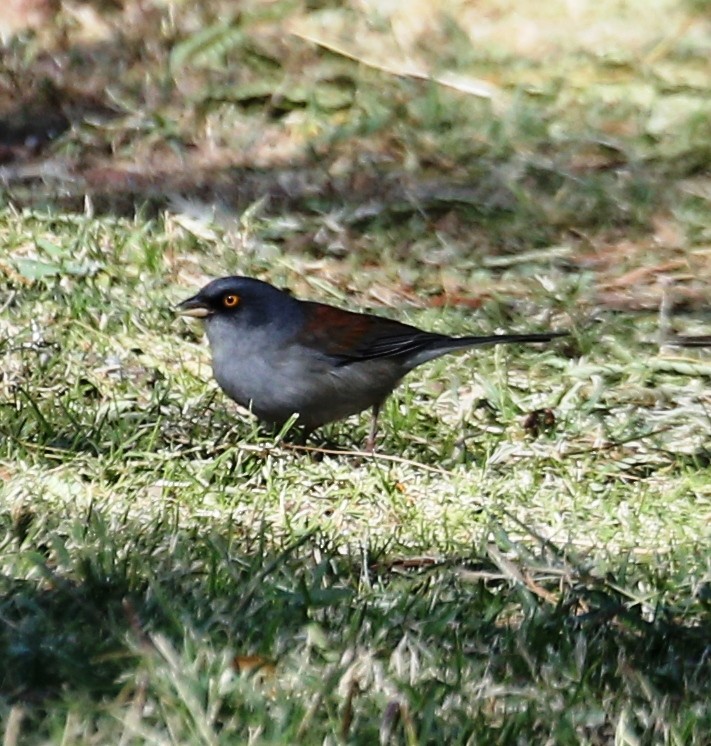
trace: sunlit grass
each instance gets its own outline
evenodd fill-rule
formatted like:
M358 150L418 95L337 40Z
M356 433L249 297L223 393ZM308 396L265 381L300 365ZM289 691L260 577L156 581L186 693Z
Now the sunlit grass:
M210 381L209 356L196 329L171 314L173 302L196 289L173 272L174 251L155 262L141 242L166 245L161 220L144 229L134 222L4 214L7 233L23 230L29 246L52 225L55 245L68 245L78 224L97 267L74 275L51 274L15 288L3 318L2 454L3 494L3 709L28 731L54 738L87 739L87 716L103 740L137 739L215 742L249 737L282 742L339 734L367 743L384 732L416 742L513 738L516 733L546 734L559 742L603 742L624 727L634 734L662 729L679 741L698 742L708 723L704 626L707 622L708 459L702 454L710 429L707 396L691 377L645 364L655 353L639 344L656 330L652 316L634 327L615 315L589 329L555 297L511 270L508 281L529 289L525 306L491 304L476 312L384 309L426 327L451 330L572 326L574 339L538 348L496 349L440 360L411 375L384 410L379 452L374 458L330 453L317 458L264 435ZM330 427L312 444L317 448L361 449L368 421L354 418ZM231 656L257 656L264 674L237 674ZM549 409L554 415L537 434L526 423L530 411ZM193 246L178 261L201 262ZM44 716L32 703L52 701ZM220 264L213 244L206 263Z

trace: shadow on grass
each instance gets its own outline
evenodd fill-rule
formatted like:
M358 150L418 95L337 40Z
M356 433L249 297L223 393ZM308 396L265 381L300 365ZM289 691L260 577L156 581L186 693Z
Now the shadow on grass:
M267 547L263 534L247 538L240 532L222 537L181 530L169 519L159 519L148 525L122 517L120 531L116 531L116 520L91 508L85 520L57 528L55 517L4 516L8 536L3 552L10 563L0 579L0 655L5 663L0 678L0 694L10 700L37 703L79 690L95 698L117 695L123 676L136 668L141 658L141 643L156 633L178 642L191 631L210 644L246 644L256 651L269 650L278 635L292 636L307 622L308 598L300 596L303 581L289 592L278 581L285 571L298 572L301 564L291 558L310 538L308 534L280 551Z
M596 744L613 737L616 714L628 706L649 714L639 728L650 739L659 727L696 708L700 728L711 715L707 707L711 666L708 643L711 617L693 598L671 598L671 589L648 594L645 603L618 586L622 583L633 589L645 581L643 568L629 566L629 557L607 571L609 580L582 577L561 587L559 577L527 585L504 577L485 555L476 554L424 565L393 562L386 550L371 553L366 564L358 553L312 532L276 548L268 526L222 525L182 528L178 506L145 520L91 508L85 516L69 519L43 512L20 521L4 516L3 574L0 578L0 656L5 664L0 678L0 695L7 701L41 709L56 698L70 701L78 696L112 702L154 655L156 635L169 641L187 670L202 656L226 650L276 661L276 679L321 670L297 685L302 696L318 695L338 711L347 695L332 682L345 676L354 657L366 652L372 665L380 666L407 702L420 742L443 737L447 743L464 742L464 734L549 733L552 715L557 734L582 734ZM377 733L378 708L364 707L375 720L362 731ZM327 714L319 727L329 728ZM193 640L193 654L184 645Z
M621 147L615 157L583 167L574 148L557 160L550 157L551 144L535 130L502 142L492 133L487 147L472 141L471 131L488 131L495 116L490 107L465 109L471 116L457 114L461 101L451 102L426 84L407 85L387 77L384 86L392 86L392 97L372 84L362 86L365 103L355 104L344 127L341 113L313 107L308 101L280 107L284 77L302 72L304 52L298 45L276 64L278 73L262 71L264 92L254 100L224 99L225 92L244 83L238 66L189 71L188 76L201 76L205 91L192 99L166 69L174 38L168 38L156 16L150 30L128 27L101 43L23 54L21 44L8 57L5 72L14 95L0 120L7 142L3 156L3 190L15 205L82 212L89 197L94 212L133 216L139 208L149 214L161 211L181 196L185 210L191 202L210 205L233 217L257 202L273 216L292 211L314 216L337 210L340 222L357 228L400 224L416 218L413 232L418 235L424 222L452 213L517 245L529 245L533 237L542 244L587 226L646 226L653 210L666 199L668 184L662 167L634 161ZM236 146L220 145L221 162L215 163L213 140L230 142L230 130L249 126L257 133L296 111L330 126L316 127L308 138L287 123L264 144L257 137L253 155ZM424 122L419 107L428 96L436 102L441 115ZM355 85L363 73L357 65L341 61ZM407 165L408 151L422 150L416 171ZM309 70L325 64L316 52L308 60ZM449 130L462 133L453 139L459 152L449 153ZM544 121L547 115L543 105L532 119ZM155 48L146 51L145 38L154 38ZM261 77L253 70L243 75L248 81ZM508 113L499 128L509 130ZM437 140L439 147L433 150L428 136Z

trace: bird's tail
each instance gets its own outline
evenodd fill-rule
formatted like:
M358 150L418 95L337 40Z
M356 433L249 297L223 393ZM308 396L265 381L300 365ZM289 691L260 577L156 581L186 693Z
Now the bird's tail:
M512 334L485 335L483 336L467 336L448 340L454 344L453 349L477 346L491 345L513 343L536 343L547 342L559 337L567 336L569 332L546 332L542 333Z
M432 341L417 354L411 358L414 367L427 361L441 356L445 354L478 346L488 346L500 344L519 343L539 343L548 342L559 337L567 336L569 332L545 332L541 333L484 335L480 336L473 335L460 337L448 337L444 336L440 339Z

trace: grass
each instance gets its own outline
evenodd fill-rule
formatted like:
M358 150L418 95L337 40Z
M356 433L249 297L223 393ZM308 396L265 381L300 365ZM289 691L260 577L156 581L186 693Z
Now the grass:
M103 121L80 117L36 162L74 169L72 179L34 178L14 161L4 167L0 308L0 719L5 744L63 743L706 744L711 727L711 568L709 557L711 404L707 352L658 349L661 277L672 297L672 324L686 333L707 333L709 290L707 145L699 115L709 95L698 62L708 34L677 32L700 7L678 8L666 36L659 17L645 12L629 44L647 43L641 63L614 47L615 33L595 52L588 36L552 36L546 60L490 20L488 44L472 45L462 19L445 62L500 85L505 102L485 102L426 82L394 77L290 39L275 61L270 43L291 10L275 3L273 20L246 11L211 49L196 34L220 15L217 2L171 14L151 5L140 27L106 15L122 31L103 47L71 41L86 31L77 15L52 50L40 33L12 42L2 70L5 79L37 79L49 54L66 60L66 90L84 80L81 59L97 62L90 86L121 110ZM175 317L171 308L209 278L233 271L261 277L308 297L401 318L426 328L454 333L567 328L572 337L546 346L497 348L435 361L412 373L384 408L378 455L359 454L369 422L358 417L324 428L306 453L264 433L211 382L208 353L197 325ZM119 81L109 75L117 55L126 65ZM169 60L184 68L167 81Z
M383 740L510 743L523 734L535 741L604 743L616 738L701 744L708 725L708 459L702 450L709 436L708 400L699 378L655 368L653 352L643 359L632 352L656 330L653 317L633 327L617 314L547 349L508 348L441 360L418 371L386 406L379 457L325 455L317 460L264 436L209 383L208 357L192 326L173 318L169 306L192 289L176 279L169 255L155 251L166 244L166 223L4 212L5 232L39 243L51 227L60 247L81 236L83 273L50 276L19 287L4 315L2 621L4 722L18 718L28 737L60 741L287 742L340 738L364 743ZM520 310L493 303L477 314L477 327L496 328L504 313L511 328L543 327L529 312L570 316L539 290ZM403 312L411 322L458 332L472 325L471 314L447 310ZM358 447L368 426L364 418L328 428L325 442ZM537 435L523 427L524 414L547 406L555 411L555 422ZM220 262L213 252L176 242L171 257ZM252 655L262 669L235 670Z

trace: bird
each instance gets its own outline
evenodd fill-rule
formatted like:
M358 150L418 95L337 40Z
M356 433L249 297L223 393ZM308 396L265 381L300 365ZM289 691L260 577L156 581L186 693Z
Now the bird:
M418 366L446 354L479 346L509 343L544 343L568 334L557 330L538 333L453 336L427 331L386 317L346 310L323 303L300 299L266 282L246 276L229 276L211 281L196 294L181 302L175 310L180 315L199 318L204 322L211 352L214 378L228 397L250 410L260 421L277 428L283 427L295 414L304 439L322 425L371 409L372 417L365 449L374 452L380 411L385 400L400 383L404 376Z
M694 348L711 347L711 335L676 335L664 340L664 344L671 346L690 348Z

